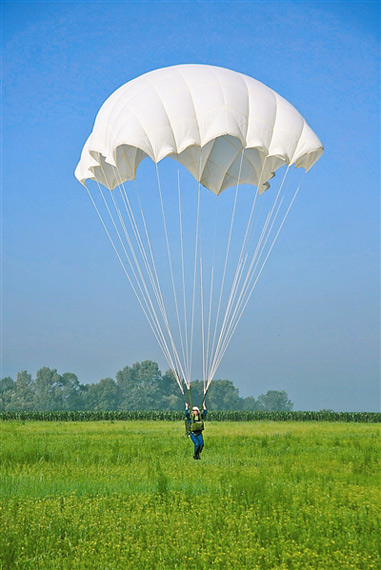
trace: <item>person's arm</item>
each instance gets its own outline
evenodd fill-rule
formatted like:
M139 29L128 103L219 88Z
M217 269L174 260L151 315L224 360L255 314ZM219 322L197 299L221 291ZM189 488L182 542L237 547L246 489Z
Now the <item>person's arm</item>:
M185 416L188 420L190 419L189 410L189 405L186 401L185 406Z
M202 417L202 419L205 419L207 414L207 411L205 403L203 405L202 415L201 413Z

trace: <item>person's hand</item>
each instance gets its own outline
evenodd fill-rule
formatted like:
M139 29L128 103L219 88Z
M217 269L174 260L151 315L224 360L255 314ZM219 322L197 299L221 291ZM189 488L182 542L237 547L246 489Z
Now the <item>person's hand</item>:
M185 403L185 409L188 410L189 409L189 405L186 401Z

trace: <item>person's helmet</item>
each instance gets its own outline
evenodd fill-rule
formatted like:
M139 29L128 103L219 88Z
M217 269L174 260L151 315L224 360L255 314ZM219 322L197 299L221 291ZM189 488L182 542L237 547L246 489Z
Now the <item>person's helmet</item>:
M200 413L200 411L198 407L197 406L193 406L192 411L196 411L196 412Z

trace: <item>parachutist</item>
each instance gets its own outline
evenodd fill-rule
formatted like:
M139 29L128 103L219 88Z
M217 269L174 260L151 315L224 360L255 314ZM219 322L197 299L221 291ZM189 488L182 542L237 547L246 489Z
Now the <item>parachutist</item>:
M200 455L202 451L204 446L204 442L202 432L204 429L204 419L206 418L207 412L205 402L202 406L202 412L197 406L193 406L190 414L189 409L189 405L187 402L185 405L185 412L187 432L190 436L192 441L194 444L194 453L193 457L196 461L201 459Z

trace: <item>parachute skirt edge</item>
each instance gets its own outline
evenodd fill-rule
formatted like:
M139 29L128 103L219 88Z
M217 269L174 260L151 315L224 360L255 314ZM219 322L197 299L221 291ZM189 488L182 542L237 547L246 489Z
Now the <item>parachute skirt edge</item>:
M263 147L241 147L235 151L228 169L224 169L222 164L208 158L203 157L205 147L191 145L179 154L171 152L156 162L150 157L156 165L165 158L170 158L182 164L198 182L218 196L225 190L239 183L257 186L260 194L269 188L269 181L274 177L277 170L286 164L293 165L297 168L304 168L307 173L321 156L325 150L321 146L303 155L294 162L290 162L286 156L268 154ZM141 161L148 156L142 149L129 146L123 143L114 152L115 156L114 165L102 154L98 153L99 160L88 167L87 172L81 171L79 164L75 171L75 176L85 188L87 180L94 180L112 191L121 184L135 179L137 170ZM232 139L231 135L222 135L209 142L216 148L220 139ZM241 155L243 151L242 166L241 164ZM241 175L239 175L240 165L241 165ZM134 152L129 152L130 148Z

